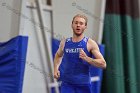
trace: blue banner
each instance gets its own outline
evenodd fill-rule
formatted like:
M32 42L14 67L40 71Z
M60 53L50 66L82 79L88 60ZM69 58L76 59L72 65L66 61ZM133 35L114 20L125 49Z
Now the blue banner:
M13 38L10 40L6 42L1 42L0 45L0 93L22 93L22 89L23 81L24 71L26 59L26 53L27 49L28 37L24 36L18 36L14 38Z

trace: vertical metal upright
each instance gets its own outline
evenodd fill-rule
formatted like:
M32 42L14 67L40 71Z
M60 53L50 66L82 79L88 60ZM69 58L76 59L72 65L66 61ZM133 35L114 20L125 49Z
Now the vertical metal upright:
M101 14L99 19L98 19L100 23L99 32L98 40L98 44L101 44L102 42L103 35L103 31L104 19L105 12L106 0L103 0L101 4L101 10L100 14Z
M41 0L35 0L36 2L37 10L40 23L40 26L41 30L40 28L42 35L43 40L45 48L46 53L45 51L47 60L48 67L50 67L49 70L50 73L53 73L53 61L52 57L53 59L51 51L50 52L48 46L49 46L47 38L47 35L45 33L45 25L43 24L45 24L44 20L43 9ZM51 78L49 78L51 79L46 81L53 83L57 83L56 80L55 81L53 77ZM58 86L55 86L55 93L59 93L59 89ZM51 90L48 83L47 86L47 91L50 93L51 93Z

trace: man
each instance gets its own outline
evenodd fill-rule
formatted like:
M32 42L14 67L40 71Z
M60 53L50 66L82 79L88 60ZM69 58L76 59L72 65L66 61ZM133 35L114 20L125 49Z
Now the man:
M105 69L106 67L106 63L102 55L99 50L98 46L96 43L96 42L89 38L84 36L84 32L87 27L87 17L83 15L77 14L77 15L73 17L72 24L73 33L73 37L67 38L68 39L63 39L60 43L59 48L56 53L55 55L54 62L54 78L59 79L61 74L59 70L59 67L61 63L62 57L65 58L64 69L64 71L62 75L61 76L62 80L61 89L61 93L92 93L90 83L91 85L90 79L89 66L92 65L101 68ZM92 54L95 58L95 59L92 58Z

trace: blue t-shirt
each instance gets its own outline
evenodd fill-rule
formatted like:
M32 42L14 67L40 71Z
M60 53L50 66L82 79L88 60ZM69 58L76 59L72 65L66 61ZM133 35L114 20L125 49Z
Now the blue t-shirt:
M80 58L79 57L79 52L81 48L82 48L87 55L87 56L91 57L92 55L89 51L88 53L87 47L87 43L88 39L89 38L85 37L80 41L78 42L74 42L73 43L72 38L67 38L65 44L64 48L64 52L63 59L64 57L63 68L63 74L61 76L61 80L64 82L71 84L90 84L90 76L89 67L90 65L86 62Z

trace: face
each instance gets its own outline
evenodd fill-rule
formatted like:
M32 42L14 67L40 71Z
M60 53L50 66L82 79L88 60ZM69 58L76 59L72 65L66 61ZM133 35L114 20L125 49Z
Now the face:
M85 19L80 17L75 17L77 18L74 18L72 25L72 27L74 35L78 36L82 35L84 31L87 27L85 23L86 23Z

